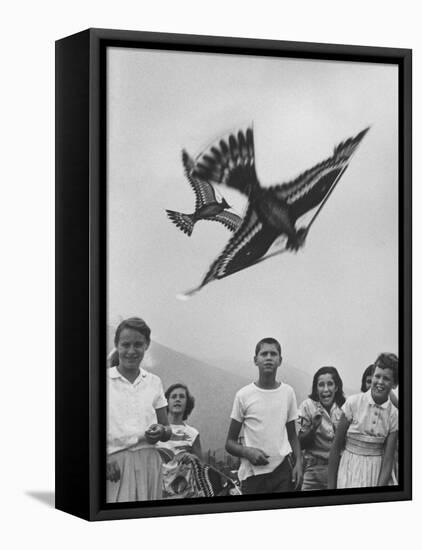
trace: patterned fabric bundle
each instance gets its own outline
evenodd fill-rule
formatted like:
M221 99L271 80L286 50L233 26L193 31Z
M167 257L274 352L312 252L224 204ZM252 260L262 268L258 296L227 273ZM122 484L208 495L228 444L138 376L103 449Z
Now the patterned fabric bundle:
M172 499L209 497L241 494L240 490L231 479L209 465L204 463L196 456L190 453L186 452L171 457L167 449L158 449L163 459L163 498Z

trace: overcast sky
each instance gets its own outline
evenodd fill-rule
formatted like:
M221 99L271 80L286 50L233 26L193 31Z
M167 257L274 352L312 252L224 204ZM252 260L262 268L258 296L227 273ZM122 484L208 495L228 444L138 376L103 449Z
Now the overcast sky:
M398 352L398 110L397 67L388 65L114 48L108 50L108 320L111 325L132 314L143 317L151 326L153 340L213 364L251 360L256 342L264 336L274 336L282 343L284 359L291 365L312 374L322 365L335 364L347 385L355 388L365 367L382 351ZM198 222L190 239L167 219L165 208L189 213L194 211L194 194L182 171L181 148L195 155L216 138L252 123L254 128L257 175L263 186L286 182L331 155L334 146L371 124L370 130L308 235L305 247L296 254L284 254L209 285L187 301L177 300L176 295L198 285L231 236L229 230L213 222ZM238 213L243 214L244 198L220 186L219 190Z

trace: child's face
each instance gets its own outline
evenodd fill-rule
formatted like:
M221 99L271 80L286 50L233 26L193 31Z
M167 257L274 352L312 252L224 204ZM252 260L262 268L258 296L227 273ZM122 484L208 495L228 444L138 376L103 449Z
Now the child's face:
M338 389L335 383L334 379L332 375L327 373L319 376L317 383L317 391L319 400L321 404L325 407L329 407L333 404L337 390Z
M371 387L372 383L372 375L368 375L365 379L365 386L367 392Z
M383 368L376 367L372 379L372 383L371 388L372 396L375 402L381 403L386 401L388 397L390 392L395 385L393 371L389 368L381 369Z
M259 353L255 356L254 361L258 368L261 373L267 375L275 374L277 370L281 363L281 357L276 345L275 344L263 343L260 348Z
M175 388L170 394L168 400L168 408L170 414L183 414L185 411L187 403L187 397L185 389L180 387L181 388Z
M129 369L138 369L141 362L148 347L149 343L143 334L133 329L125 328L120 334L117 350L119 357L119 364L122 368Z

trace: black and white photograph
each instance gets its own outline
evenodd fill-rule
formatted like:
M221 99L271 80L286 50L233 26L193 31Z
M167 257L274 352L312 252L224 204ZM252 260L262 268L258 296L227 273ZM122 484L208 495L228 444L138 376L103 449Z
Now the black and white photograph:
M225 499L306 497L366 490L399 490L403 471L398 457L404 436L399 427L399 400L401 396L399 189L399 66L393 63L226 53L126 46L106 48L106 277L107 281L106 464L104 484L107 505L163 501L184 504L192 499Z
M422 54L419 10L412 0L395 3L319 1L281 2L274 0L200 3L190 0L152 2L75 0L71 3L23 0L3 8L2 163L2 291L3 379L0 403L2 422L2 537L4 549L121 550L140 545L148 550L193 546L206 550L306 549L311 550L395 550L415 546L422 514L421 437L422 414L418 392L422 384L420 323L421 285L421 118L422 73L417 66Z

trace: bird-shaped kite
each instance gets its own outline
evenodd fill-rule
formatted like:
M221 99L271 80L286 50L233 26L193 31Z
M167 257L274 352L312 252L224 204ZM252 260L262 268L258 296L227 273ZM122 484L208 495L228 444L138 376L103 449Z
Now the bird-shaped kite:
M194 168L193 161L185 151L182 152L182 158L186 175L194 191L196 199L195 208L195 212L191 214L182 213L171 210L166 210L168 216L173 223L180 229L189 236L191 235L196 222L200 220L218 221L230 230L235 231L241 224L242 218L232 212L228 211L230 207L224 198L218 203L215 191L213 187L208 181L200 179L193 174Z
M292 181L266 188L261 186L256 174L253 132L252 128L248 128L246 132L240 131L236 135L232 134L226 140L222 139L199 155L195 160L189 159L185 166L189 167L188 176L216 184L223 184L236 189L248 196L247 210L242 222L220 255L212 264L200 285L183 296L186 297L194 293L213 280L221 279L286 250L298 250L304 243L307 233L335 186L346 169L355 150L369 129L367 128L355 136L339 144L334 150L332 156L303 173ZM319 205L319 207L306 227L296 229L295 224L299 218ZM283 236L287 238L285 248L267 256L267 252L276 240Z

